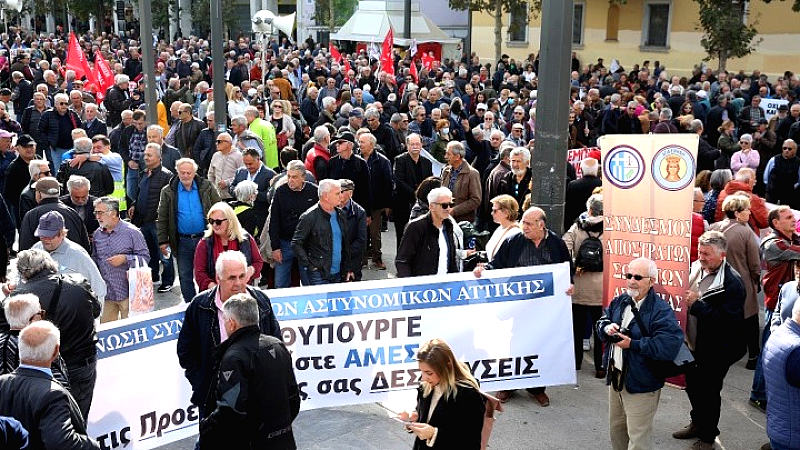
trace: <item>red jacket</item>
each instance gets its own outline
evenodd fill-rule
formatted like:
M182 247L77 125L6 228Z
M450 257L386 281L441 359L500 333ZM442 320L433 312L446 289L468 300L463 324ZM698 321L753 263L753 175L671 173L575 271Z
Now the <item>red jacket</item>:
M734 194L739 191L743 191L747 192L750 199L750 204L751 215L749 220L749 224L756 234L760 236L760 229L765 229L770 227L768 220L768 211L764 199L752 193L752 189L747 183L739 181L733 180L726 185L724 190L719 193L715 217L715 221L722 221L726 216L722 210L722 206L725 198L729 195Z

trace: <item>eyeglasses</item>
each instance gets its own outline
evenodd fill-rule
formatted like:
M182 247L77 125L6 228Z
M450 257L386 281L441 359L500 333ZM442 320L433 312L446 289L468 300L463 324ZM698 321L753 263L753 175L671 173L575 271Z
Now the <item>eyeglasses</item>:
M102 215L110 212L110 210L95 210L94 213L95 216Z
M217 144L224 142L228 143L232 143L232 141L223 139L218 139L217 138L216 143L219 143Z
M68 105L68 102L57 102L57 105L61 106L66 105Z
M784 150L794 150L794 148L789 146L785 146L781 148Z
M229 219L224 218L222 219L213 219L209 218L207 222L211 225L221 226L220 225Z
M443 209L450 209L455 207L456 206L455 202L447 202L443 203L437 202L432 203L438 205Z
M500 208L492 208L491 211L491 213L494 213L503 210Z
M41 310L37 312L29 318L29 323L32 323L38 316L38 320L44 320L46 316L46 311L42 309L43 310Z
M750 142L748 141L739 141L739 144L748 144L749 146Z
M274 105L271 107L274 109L282 109L284 108L280 105L276 105L278 104Z
M51 171L49 170L45 171L40 171L39 174L42 175L47 175L47 176L51 175Z
M640 281L645 278L652 278L648 276L637 275L639 274L626 273L625 276L628 280L633 279L637 281Z

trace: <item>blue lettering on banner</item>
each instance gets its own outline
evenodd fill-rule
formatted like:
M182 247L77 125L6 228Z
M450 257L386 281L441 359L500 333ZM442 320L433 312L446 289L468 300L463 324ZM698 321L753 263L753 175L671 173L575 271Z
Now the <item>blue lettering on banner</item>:
M271 302L276 315L280 320L290 320L344 316L369 313L412 310L492 303L530 300L554 295L553 278L552 272L496 279L479 279L433 284L422 284L359 290L355 292L346 290L311 294L275 299Z
M99 331L98 336L98 341L96 345L99 359L105 358L177 339L184 320L184 311L127 325Z

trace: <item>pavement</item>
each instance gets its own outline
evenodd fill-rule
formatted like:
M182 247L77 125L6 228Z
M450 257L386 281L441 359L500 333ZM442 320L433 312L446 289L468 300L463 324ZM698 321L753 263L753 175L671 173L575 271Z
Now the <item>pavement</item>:
M608 433L608 388L603 380L594 379L594 364L589 351L584 353L583 370L578 372L577 385L554 386L546 388L552 404L544 409L522 389L504 405L505 411L497 416L489 445L491 449L516 450L554 450L583 448L610 449ZM400 424L390 419L395 412L414 409L414 395L411 391L406 398L383 404L366 404L302 411L294 423L294 434L300 450L407 450L413 446L413 436L405 432ZM731 368L723 387L719 438L715 447L722 450L757 450L768 441L765 430L766 415L748 404L753 372L744 368L746 357ZM672 386L662 390L658 411L653 424L653 448L660 450L680 450L690 448L694 440L674 440L670 434L688 424L691 407L685 392ZM395 278L394 260L396 243L392 222L383 234L383 260L388 270L363 269L364 280ZM181 301L177 285L171 292L156 295L157 309L172 306ZM188 438L159 448L165 450L194 450L195 438Z

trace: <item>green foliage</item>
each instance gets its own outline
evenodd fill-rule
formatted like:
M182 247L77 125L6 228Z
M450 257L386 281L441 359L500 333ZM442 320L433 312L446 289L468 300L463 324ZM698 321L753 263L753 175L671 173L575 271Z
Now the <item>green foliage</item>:
M753 52L761 39L755 39L758 32L756 27L757 21L751 20L749 24L743 22L743 2L739 0L695 0L699 6L699 27L704 33L700 43L708 54L706 61L717 58L720 62L720 68L723 69L729 58L741 58Z
M190 12L192 20L199 36L207 36L210 32L210 0L195 0L193 4ZM234 11L233 0L221 0L223 23L224 27L230 29L234 27L236 23Z
M331 13L334 12L334 27L342 27L357 9L358 0L317 0L315 3L315 12L312 18L320 25L326 25L330 26L331 18Z
M473 11L481 11L486 13L495 18L498 11L498 6L500 14L508 14L513 8L516 12L527 3L530 6L528 10L529 14L529 19L535 19L541 10L542 0L533 0L529 1L519 0L449 0L449 5L452 9L461 10L469 9Z

